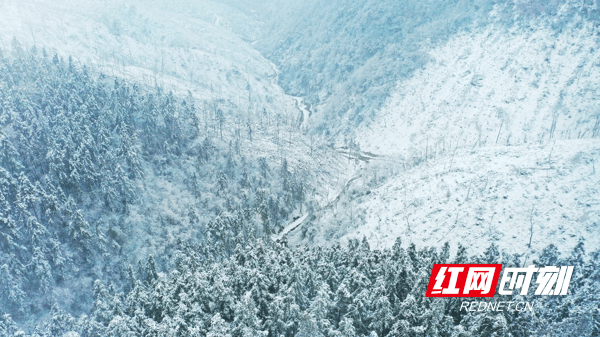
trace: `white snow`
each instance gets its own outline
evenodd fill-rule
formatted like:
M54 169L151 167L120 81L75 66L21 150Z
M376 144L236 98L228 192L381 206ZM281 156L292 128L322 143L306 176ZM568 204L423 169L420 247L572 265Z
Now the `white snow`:
M595 163L600 157L600 142L593 140L563 140L541 145L499 146L473 149L459 149L453 158L451 154L441 156L406 170L399 164L374 165L362 171L335 206L324 210L318 217L315 244L326 244L335 238L343 240L366 237L374 247L383 248L392 246L397 236L402 237L404 244L414 243L419 246L439 246L448 240L455 250L458 243L468 246L470 253L483 252L493 241L508 253L523 253L538 252L552 242L563 251L568 251L581 239L585 239L588 249L600 247L600 173L596 171ZM391 175L381 184L381 176ZM531 250L527 245L532 233ZM296 241L301 236L295 233Z
M309 214L307 213L295 220L284 228L281 233L273 235L272 238L275 241L279 240L293 230L297 229L301 224L305 221Z
M471 246L471 252L481 251L493 241L509 252L537 251L549 243L556 243L561 250L568 250L582 237L589 247L597 248L600 207L596 167L600 145L596 125L600 119L600 56L597 27L568 27L558 34L540 23L536 28L508 30L492 27L482 31L460 33L429 52L431 62L408 79L402 80L374 120L361 126L356 133L361 153L324 146L322 140L307 135L310 111L301 98L286 95L277 83L278 69L251 47L261 23L229 5L210 1L199 1L197 10L187 11L167 1L155 1L152 6L140 2L102 1L0 1L0 48L9 50L13 37L27 49L34 45L65 57L72 55L77 62L89 64L99 71L133 80L147 86L162 85L181 97L189 92L202 104L202 125L215 106L226 112L226 133L232 134L249 123L255 127L253 140L241 137L244 154L288 161L292 170L305 170L311 196L321 208L305 233L313 243L324 244L366 235L373 247L389 247L398 234L408 243L437 246L446 240ZM185 213L191 198L170 182L157 180L153 189L161 192L148 198L151 207L162 209L167 216ZM142 221L143 209L134 208L128 221L133 226ZM287 235L300 242L304 231L290 231ZM532 222L533 230L531 250L527 247Z
M217 139L215 110L222 109L225 118L223 133L226 139L235 139L239 131L240 154L250 157L266 157L270 163L280 163L286 158L290 170L305 172L309 198L322 205L340 192L350 173L347 160L333 148L322 146L322 139L310 138L306 133L309 112L300 98L286 95L277 82L278 71L275 65L259 54L248 41L256 40L260 22L229 5L207 0L198 2L196 8L189 9L190 2L180 7L178 2L162 1L147 2L112 0L97 2L78 0L28 0L24 1L0 1L0 51L10 53L13 39L24 48L28 49L35 45L39 54L45 49L50 58L55 53L64 58L72 56L75 64L91 66L92 73L103 72L109 76L121 77L147 87L153 87L157 84L181 98L187 98L189 90L198 110L202 138L209 133ZM188 211L196 207L195 200L181 184L183 173L167 167L170 176L154 176L149 168L144 184L140 186L142 202L132 205L127 218L106 220L125 223L127 232L123 234L134 239L125 250L140 258L149 254L159 256L165 252L150 249L169 249L179 240L191 240L199 229L186 222ZM179 225L161 228L151 225L170 221ZM252 140L248 135L249 125L252 129ZM201 215L202 223L210 220ZM189 171L195 168L190 162Z
M294 101L283 92L276 83L268 79L276 76L269 62L243 40L236 30L247 30L239 18L242 14L234 8L211 1L201 1L191 10L180 9L174 4L158 1L151 4L145 2L112 0L99 2L76 0L71 1L61 0L53 1L29 0L25 1L1 1L0 7L0 49L9 50L14 38L26 49L36 44L38 51L45 47L50 58L55 53L65 58L71 55L75 61L95 68L107 74L127 78L148 86L160 85L164 88L182 96L188 95L188 89L196 99L210 101L223 100L227 105L248 111L267 109L271 111L282 111L294 109Z
M600 249L600 176L596 171L595 161L600 161L600 135L594 127L600 118L600 54L596 29L590 27L568 28L558 35L542 24L534 29L513 29L507 32L491 27L484 31L458 34L447 43L430 51L432 61L422 70L400 83L374 121L356 132L362 150L374 154L369 163L357 167L357 176L334 204L315 214L317 219L303 234L297 231L290 233L290 241L327 245L337 241L366 236L373 248L391 247L397 236L402 237L404 245L439 246L448 240L455 250L458 242L468 247L470 253L482 252L493 242L507 253L534 254L552 242L563 252L569 251L581 238L585 240L587 249Z
M301 130L306 130L308 127L308 121L310 116L310 112L307 105L304 103L302 98L300 97L292 97L295 101L296 107L301 111L302 117L302 122L300 126Z
M410 78L399 83L396 90L372 123L358 132L362 149L378 154L424 157L426 150L429 155L455 146L466 147L521 144L548 141L552 139L591 138L594 124L600 117L600 53L596 28L566 29L559 35L541 24L533 30L514 29L509 32L491 27L482 32L459 34L444 45L430 51L431 62L422 70ZM556 126L552 132L553 120Z

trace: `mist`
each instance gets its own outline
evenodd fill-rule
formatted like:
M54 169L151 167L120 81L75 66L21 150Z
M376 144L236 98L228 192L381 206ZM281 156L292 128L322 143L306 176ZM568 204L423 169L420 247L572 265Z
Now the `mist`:
M599 68L599 9L597 1L344 1L242 0L220 1L0 1L0 336L365 336L592 335L598 332L597 276L600 212L599 180L595 165L600 155ZM425 299L426 279L434 263L575 266L568 296L537 298L535 313L460 312L460 302Z

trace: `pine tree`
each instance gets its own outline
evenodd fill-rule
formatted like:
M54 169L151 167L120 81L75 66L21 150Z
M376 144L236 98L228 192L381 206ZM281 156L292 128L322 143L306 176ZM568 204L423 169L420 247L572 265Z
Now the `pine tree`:
M19 330L16 324L12 319L11 316L7 314L3 314L0 318L0 335L5 336L15 336L24 335L23 331Z
M393 312L391 304L387 296L387 292L384 285L383 279L377 279L373 296L373 308L372 320L369 326L369 328L375 331L380 336L386 336L394 322Z
M91 246L90 239L91 241L90 227L88 223L84 218L81 210L77 210L74 215L73 220L69 224L70 237L78 246L86 252L90 250Z
M146 266L146 271L145 273L147 282L151 283L158 278L158 275L155 261L152 255L149 255Z
M357 336L353 321L350 317L343 317L341 321L340 322L339 330L341 334L342 337L353 337Z
M223 171L221 171L218 176L218 192L220 195L224 195L227 193L228 181L227 177Z
M212 317L211 321L211 325L209 330L206 336L209 337L231 337L229 324L221 318L220 314L218 313Z
M262 322L257 316L258 311L252 298L250 292L245 293L235 305L235 315L234 326L232 335L235 336L246 337L263 336L267 336L268 332L261 329Z

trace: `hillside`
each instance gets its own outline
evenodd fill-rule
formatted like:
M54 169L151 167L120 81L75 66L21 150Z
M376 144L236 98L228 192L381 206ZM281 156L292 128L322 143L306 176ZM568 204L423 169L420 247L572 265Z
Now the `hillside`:
M315 219L290 237L290 241L303 240L318 245L325 245L354 238L366 237L373 246L384 248L392 246L399 235L407 244L413 243L420 247L435 246L448 242L454 245L469 242L469 251L482 252L492 243L497 244L505 254L523 254L531 259L551 242L565 252L570 250L582 239L591 250L599 247L597 231L600 219L598 190L600 186L595 164L600 150L600 143L595 140L563 140L544 145L500 146L471 149L460 149L437 155L412 167L400 161L380 159L359 171L338 200L317 214Z
M343 180L346 162L334 150L319 145L321 141L305 134L303 115L298 98L285 95L274 80L277 70L233 30L248 22L227 21L242 14L225 5L215 4L199 16L184 14L181 7L158 3L152 7L114 2L101 4L33 1L0 3L2 24L0 37L4 43L0 58L0 128L2 181L1 196L0 261L1 274L0 307L28 330L49 317L52 306L76 314L90 312L94 280L108 282L122 290L129 268L151 257L159 270L171 268L174 249L183 245L207 245L216 256L229 256L237 246L249 239L266 237L281 230L301 209L314 208L338 188L332 177Z
M429 51L430 62L410 78L400 81L383 107L368 126L359 129L361 149L379 154L398 154L408 159L412 156L422 157L428 145L432 155L444 144L460 142L458 146L472 148L501 145L544 144L552 140L594 138L600 135L600 115L597 108L600 97L598 82L600 78L600 57L598 29L590 23L582 27L567 26L560 34L541 22L528 28L515 27L508 29L492 26L480 32L458 34L444 45Z
M493 5L491 1L459 1L447 2L425 1L382 1L362 0L350 2L344 1L329 1L325 3L310 0L300 3L292 1L280 1L277 17L284 19L267 20L267 36L257 42L257 48L281 68L280 83L287 92L304 97L313 108L314 114L312 124L316 132L338 136L340 143L347 137L355 136L355 127L369 122L391 92L397 80L410 75L428 62L427 50L437 44L442 43L454 34L473 25L477 26L486 22L487 16Z
M589 247L598 248L597 234L600 214L599 183L595 163L598 159L600 115L598 111L600 68L597 28L590 25L566 27L560 34L541 22L536 26L506 29L492 26L478 32L463 32L453 37L444 45L429 51L430 62L410 77L400 81L382 108L370 123L365 123L357 129L358 149L375 157L368 163L362 163L353 180L335 204L321 212L303 233L295 233L295 238L325 244L339 239L367 237L376 247L390 247L399 235L420 246L435 246L447 241L454 244L470 240L473 251L482 252L492 241L509 253L535 254L549 242L559 243L560 250L568 251L583 239Z
M110 75L131 79L150 86L158 84L166 89L184 95L190 91L196 98L204 100L221 100L247 110L258 110L264 108L270 111L285 110L293 101L284 98L283 91L271 80L277 75L270 63L243 40L253 40L253 29L246 29L253 21L238 8L211 1L203 1L190 8L190 4L182 1L178 2L155 1L150 4L138 1L122 1L114 0L99 2L81 1L51 1L33 0L20 2L7 1L0 3L0 33L3 49L10 48L14 38L27 49L33 45L46 48L49 54L55 53L65 58L71 56L78 62ZM236 34L242 30L246 31L245 35Z
M600 157L600 8L597 1L353 1L155 0L55 1L0 1L0 335L65 336L149 335L164 336L461 336L594 335L600 333L600 314L594 295L600 285L596 270L600 246L600 180L595 163ZM569 296L541 298L535 315L515 312L460 313L456 302L421 297L432 263L501 263L507 266L571 264L576 267Z

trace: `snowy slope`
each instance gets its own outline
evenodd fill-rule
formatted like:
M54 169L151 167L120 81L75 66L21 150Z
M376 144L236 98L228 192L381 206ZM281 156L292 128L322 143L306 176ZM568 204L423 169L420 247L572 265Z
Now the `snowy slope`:
M597 31L589 27L565 29L560 35L541 25L535 29L513 29L508 32L492 28L476 33L461 33L444 45L430 51L431 62L422 70L400 83L374 121L357 132L361 150L375 158L355 172L355 178L334 204L322 210L302 232L296 231L293 236L295 241L325 244L342 239L367 237L373 247L390 247L398 235L406 245L413 242L419 246L438 246L449 240L455 250L458 242L468 246L473 253L481 252L493 242L509 253L534 253L552 242L566 252L582 238L589 249L600 247L600 180L595 164L600 158L599 122L600 76L600 52L598 48Z
M261 23L254 18L250 10L234 1L226 2L201 1L196 3L181 1L157 1L150 3L134 1L112 0L94 3L89 1L57 1L29 0L0 2L0 48L9 50L14 38L24 49L36 45L37 49L45 48L50 56L55 53L63 57L72 56L75 62L95 66L96 70L149 86L158 84L182 97L187 97L189 91L207 116L201 116L202 121L211 116L207 111L220 109L225 113L227 133L248 132L248 124L261 126L253 130L256 141L247 142L248 155L287 158L293 168L303 162L301 168L320 178L313 184L318 190L314 193L335 193L346 173L345 162L331 149L321 146L321 140L302 135L309 116L300 98L286 95L277 83L278 69L252 48L252 42L259 34Z
M75 63L91 66L93 71L127 79L144 86L159 85L186 100L190 92L198 107L201 134L227 139L239 139L240 154L252 158L264 157L272 163L281 163L286 158L290 171L302 171L306 179L309 207L318 207L337 195L348 178L347 160L332 148L322 146L322 140L311 138L305 131L308 114L300 98L287 96L276 82L278 72L274 65L252 48L252 41L257 37L260 25L244 7L203 0L194 4L184 1L157 1L150 3L134 1L54 1L0 1L0 49L9 50L16 44L28 49L35 45L39 52L43 47L50 57L55 53L64 58L71 56ZM138 259L145 259L147 255L162 256L180 240L187 241L194 238L200 228L184 221L191 209L197 209L196 201L185 186L186 174L195 170L195 163L191 161L182 170L167 168L168 175L155 175L148 166L139 202L131 206L128 216L123 219L109 219L105 222L124 223L128 232L118 234L131 239L123 250ZM178 219L178 225L155 230L153 224L162 223L163 219ZM223 112L223 135L217 137L217 109ZM211 214L202 214L199 221L204 224L213 219Z
M343 236L367 236L385 246L388 242L378 237L380 230L369 219L385 213L382 207L389 207L394 212L389 221L406 224L407 213L395 215L401 209L381 200L365 205L348 192L388 195L382 189L385 184L441 185L441 177L467 163L472 171L470 179L498 175L510 180L514 158L505 152L515 152L514 156L543 159L536 147L546 148L556 141L556 148L567 149L565 154L554 152L557 164L569 162L578 153L570 140L581 139L582 155L595 159L600 114L598 110L600 62L596 29L590 26L569 27L558 33L541 23L528 29L489 27L483 31L461 33L428 52L430 60L424 68L399 83L382 109L375 114L374 120L362 123L356 133L361 152L358 167L345 157L349 151L322 146L322 141L303 134L309 114L301 98L286 95L277 83L278 70L251 46L260 36L261 23L248 8L233 1L224 3L201 1L190 10L189 3L158 1L149 4L132 1L105 1L91 4L86 1L53 1L31 0L0 2L0 45L7 50L14 38L27 49L33 45L64 57L73 55L76 61L94 65L96 70L134 80L144 85L161 84L182 97L189 91L203 106L205 118L215 118L208 111L219 107L226 114L226 135L248 132L246 124L256 125L253 141L242 140L242 151L248 155L288 160L292 168L307 171L312 197L317 203L314 207L324 207L312 224L295 231L293 235L314 237L317 242ZM174 182L149 179L156 186L149 188L148 205L166 214L185 212L191 199ZM429 224L415 241L435 245L440 240L430 233L443 231L444 226L425 215L414 214ZM573 200L593 197L588 191L597 179L593 176L573 192ZM585 233L572 222L564 249ZM525 204L522 197L502 199L493 208L505 203L520 207ZM497 215L481 216L484 223L513 223ZM433 172L434 180L419 183L423 165ZM132 227L143 220L144 208L133 209ZM480 222L470 210L458 216L471 224ZM443 205L441 213L455 214L465 206ZM453 230L455 241L461 241L467 230ZM401 234L395 226L385 231L389 238ZM587 160L580 168L594 171L593 161ZM493 165L483 167L478 161L493 157ZM544 171L552 179L554 170L536 169L532 172ZM498 241L506 248L513 244L503 238ZM582 173L578 171L570 179L578 182ZM592 215L598 213L594 202L590 202ZM582 208L573 206L573 211L581 216ZM461 188L449 186L450 193L458 192ZM536 243L536 235L531 244L541 246L547 241ZM521 221L521 226L529 226L531 221Z
M600 119L598 104L600 100L600 53L597 30L590 27L565 29L560 35L541 24L533 30L515 29L508 31L491 27L477 34L462 33L429 53L431 60L427 66L409 79L400 82L395 92L372 124L357 133L365 136L360 139L362 149L376 153L419 157L439 151L450 144L468 147L502 144L508 145L547 141L551 138L567 139L596 137L599 130L594 128Z
M274 81L276 74L270 63L242 39L251 39L253 34L239 35L236 31L243 30L249 33L248 25L259 26L251 18L235 8L209 1L202 1L190 10L188 4L178 6L178 2L98 1L53 1L31 0L27 1L0 1L0 47L7 50L15 38L25 49L35 45L40 49L45 46L49 55L56 53L65 58L71 56L80 63L90 65L107 74L125 77L150 86L157 84L184 95L190 91L197 100L223 100L231 105L247 111L265 108L271 111L291 109L294 105Z
M392 246L397 236L401 236L405 244L414 243L419 246L439 246L448 240L455 250L458 243L468 246L470 252L483 252L493 241L510 254L527 252L531 235L531 248L537 252L552 242L564 251L569 251L582 237L588 248L600 246L600 176L595 163L600 157L600 142L593 140L566 140L543 145L487 147L473 150L459 149L455 155L445 155L404 171L397 163L395 172L381 183L381 177L386 175L385 170L392 171L388 164L363 170L351 184L344 196L332 207L323 211L315 222L315 243L326 244L329 240L367 237L373 246L381 248Z

